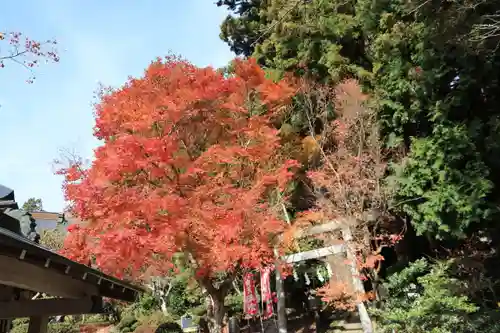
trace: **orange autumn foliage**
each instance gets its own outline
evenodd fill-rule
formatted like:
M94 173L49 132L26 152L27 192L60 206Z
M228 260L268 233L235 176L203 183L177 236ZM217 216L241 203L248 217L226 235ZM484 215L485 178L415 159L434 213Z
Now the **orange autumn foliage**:
M323 235L330 243L334 239L344 242L350 253L351 260L345 262L354 272L352 277L342 278L343 282L333 281L318 290L324 300L332 304L336 308L348 308L354 306L357 302L372 299L372 294L358 293L346 287L354 277L363 281L375 278L384 259L381 253L382 248L392 246L400 240L402 232L397 224L393 222L388 207L392 194L383 183L387 168L385 150L380 138L376 114L370 107L369 96L363 93L360 85L354 80L346 80L332 87L307 82L303 84L304 110L309 123L309 135L303 141L303 150L309 158L308 180L307 184L315 196L314 207L301 215L300 220L312 224L328 223L335 221L351 235L346 242L341 231ZM329 116L331 105L336 117ZM319 119L322 126L315 126Z
M357 293L352 291L347 284L340 282L331 281L322 287L317 289L317 295L321 297L322 300L334 308L338 310L347 310L351 311L355 309L357 303L362 302L372 301L375 299L375 295L373 291L370 291L366 293Z
M88 169L76 164L61 171L66 177L64 188L66 197L71 203L72 213L87 224L73 227L65 243L64 254L84 263L93 255L98 266L107 272L120 276L124 273L139 278L149 270L164 273L171 269L171 255L181 252L187 254L197 271L196 276L200 280L233 269L235 265L255 267L272 259L271 236L284 230L285 223L273 214L268 198L279 190L281 198L298 162L281 157L278 133L271 122L290 101L297 88L285 79L277 82L267 79L263 70L252 60L235 60L235 73L226 77L212 68L200 68L180 59L169 57L152 63L141 78L131 79L121 88L104 93L96 107L95 136L105 143L95 150L95 159ZM257 102L259 113L252 108Z
M334 308L338 310L353 310L356 304L355 301L355 297L353 297L353 293L350 289L348 285L344 283L335 281L331 281L322 287L317 289L317 295L321 297L322 300L330 305Z

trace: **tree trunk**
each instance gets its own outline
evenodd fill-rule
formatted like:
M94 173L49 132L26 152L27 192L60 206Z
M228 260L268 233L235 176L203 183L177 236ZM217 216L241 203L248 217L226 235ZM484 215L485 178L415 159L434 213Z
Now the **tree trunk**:
M211 318L209 318L209 327L210 333L222 333L223 331L223 324L224 317L226 310L224 304L224 297L213 297L212 295L213 305L213 309Z
M209 296L210 300L209 305L207 311L208 327L210 333L223 333L224 320L226 312L226 309L224 305L224 301L227 294L232 285L234 278L235 277L231 276L219 286L219 288L214 287L211 280L209 278L205 278L199 281L200 285L205 289Z
M160 302L161 302L160 306L162 313L166 316L168 316L168 310L166 297L161 297L160 295Z
M222 333L222 329L224 325L224 316L226 313L226 309L224 305L224 298L226 298L222 295L221 290L214 289L215 293L209 293L210 297L210 304L208 312L207 310L208 328L211 333Z
M162 279L158 280L152 280L151 282L148 286L150 290L151 290L153 294L160 302L160 307L163 314L167 316L168 314L168 298L169 294L173 287L174 282L172 280L168 281L168 287L164 285L165 281L165 277L162 281Z

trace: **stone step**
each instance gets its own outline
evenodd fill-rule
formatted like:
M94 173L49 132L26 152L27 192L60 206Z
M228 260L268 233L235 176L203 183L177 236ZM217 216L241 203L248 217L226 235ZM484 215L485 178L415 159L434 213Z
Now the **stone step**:
M337 322L331 327L334 329L333 333L343 333L341 332L350 333L359 333L359 332L363 333L361 323L355 323L357 322L351 323L345 321L345 320L341 320Z
M361 323L347 323L342 326L344 326L344 330L357 330L362 329L362 327Z

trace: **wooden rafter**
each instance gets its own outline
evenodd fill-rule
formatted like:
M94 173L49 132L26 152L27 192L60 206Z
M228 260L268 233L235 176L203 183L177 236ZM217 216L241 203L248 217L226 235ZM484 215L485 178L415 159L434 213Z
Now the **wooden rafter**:
M24 237L0 227L0 267L9 267L11 270L0 271L0 284L12 286L23 289L46 293L54 296L76 298L91 295L97 295L130 302L136 300L138 295L143 292L142 288L134 286L122 280L117 279L89 267L70 260L32 242Z
M30 317L30 323L27 333L46 333L48 320L51 316L93 313L103 313L102 297L106 297L123 301L133 302L144 290L127 282L105 274L99 271L66 258L26 238L21 229L21 220L17 217L10 214L18 209L13 191L0 185L0 218L8 217L8 224L3 219L0 228L0 333L8 332L13 318ZM46 294L61 298L49 299L35 299L34 293Z
M0 271L0 284L37 292L41 292L55 296L60 297L77 298L92 295L98 295L97 287L58 273L44 267L39 267L15 258L0 255L0 267L3 267Z
M87 298L75 299L49 299L31 300L9 301L0 302L0 318L4 319L9 318L36 317L46 317L62 315L71 315L97 313L101 313L104 311L103 307L102 298L98 297L85 297Z

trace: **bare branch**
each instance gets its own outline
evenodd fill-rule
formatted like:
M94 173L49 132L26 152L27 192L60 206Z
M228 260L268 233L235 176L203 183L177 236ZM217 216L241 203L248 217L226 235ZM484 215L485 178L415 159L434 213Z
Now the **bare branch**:
M27 81L28 83L32 83L35 77L34 76L33 68L39 65L41 59L45 59L48 62L59 62L59 57L55 45L57 44L55 40L48 40L44 42L40 42L27 38L22 38L22 34L17 32L0 32L0 42L7 44L7 48L4 48L4 54L2 54L2 49L0 49L0 68L4 68L6 63L10 61L22 66L32 74Z

